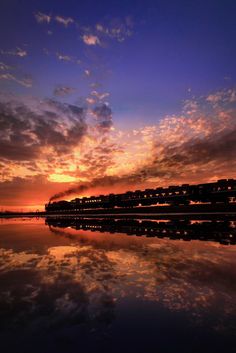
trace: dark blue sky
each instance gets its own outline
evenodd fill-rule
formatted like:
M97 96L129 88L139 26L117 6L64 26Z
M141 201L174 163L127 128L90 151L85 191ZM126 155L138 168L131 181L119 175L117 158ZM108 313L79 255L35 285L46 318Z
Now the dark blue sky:
M86 104L86 98L91 92L91 84L96 83L99 93L110 92L109 103L113 111L114 120L118 126L124 124L129 125L155 122L164 114L175 114L180 111L184 100L197 96L204 95L220 89L234 86L236 78L236 27L235 23L236 7L235 1L208 1L72 1L7 0L0 3L0 32L1 48L0 62L15 67L8 72L11 76L3 77L0 83L0 89L17 93L45 97L53 97L54 87L63 86L74 88L69 94L56 97L61 100ZM89 46L83 39L84 35L96 36L100 42ZM66 25L56 20L56 16L73 19ZM50 16L50 20L37 20L36 15L39 13ZM15 55L16 47L28 53L23 57ZM32 80L31 87L25 87L24 79ZM95 28L99 24L103 25L102 31ZM111 30L115 28L121 32L114 34ZM59 55L64 56L64 60L59 60ZM89 76L84 72L89 70Z

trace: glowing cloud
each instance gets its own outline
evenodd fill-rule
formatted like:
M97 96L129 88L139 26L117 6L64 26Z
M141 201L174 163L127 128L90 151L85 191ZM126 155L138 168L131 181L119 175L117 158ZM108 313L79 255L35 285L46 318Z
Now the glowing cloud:
M100 45L100 41L98 37L95 35L88 35L84 34L82 38L84 43L88 45Z

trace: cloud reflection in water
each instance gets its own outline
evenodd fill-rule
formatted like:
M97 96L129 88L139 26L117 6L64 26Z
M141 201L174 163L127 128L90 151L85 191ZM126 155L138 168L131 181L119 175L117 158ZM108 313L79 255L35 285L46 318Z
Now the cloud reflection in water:
M185 313L192 324L200 327L206 324L219 332L232 332L235 328L233 319L236 313L234 302L236 288L235 281L235 246L226 246L211 242L202 242L196 241L188 242L154 238L136 237L71 229L51 227L54 245L46 248L44 252L37 252L37 243L34 252L26 249L20 251L4 248L0 248L0 274L1 292L0 297L1 327L3 331L27 329L34 333L45 329L51 332L57 332L66 328L74 327L98 334L106 332L116 320L116 316L125 301L151 303L173 313ZM66 238L66 244L60 245L61 238Z

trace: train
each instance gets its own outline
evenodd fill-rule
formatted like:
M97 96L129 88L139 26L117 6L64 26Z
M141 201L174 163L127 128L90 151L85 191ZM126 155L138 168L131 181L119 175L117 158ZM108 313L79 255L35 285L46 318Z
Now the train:
M86 210L111 210L115 208L131 208L147 206L162 205L180 206L183 205L187 206L191 203L199 203L203 204L210 203L210 204L223 203L227 204L236 202L236 179L222 179L215 182L194 185L188 184L184 184L176 186L162 187L158 187L154 189L149 189L132 191L128 191L125 193L94 196L88 197L76 198L70 201L63 200L47 203L45 206L46 213L80 213Z

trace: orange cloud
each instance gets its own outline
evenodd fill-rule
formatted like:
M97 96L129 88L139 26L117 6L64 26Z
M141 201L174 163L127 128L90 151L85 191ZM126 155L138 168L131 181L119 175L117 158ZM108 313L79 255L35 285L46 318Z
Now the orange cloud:
M90 35L92 34L88 35L84 34L82 37L84 43L90 46L91 45L99 45L100 43L100 42L99 38L95 35Z

